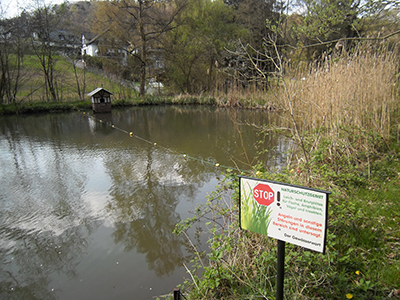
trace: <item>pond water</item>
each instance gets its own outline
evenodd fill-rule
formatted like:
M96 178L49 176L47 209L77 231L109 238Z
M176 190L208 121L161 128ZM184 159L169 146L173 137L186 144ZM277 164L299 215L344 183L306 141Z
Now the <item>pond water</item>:
M244 122L259 125L268 124L274 116L263 111L219 109L212 107L188 106L155 106L115 110L111 114L91 116L83 113L52 114L0 117L0 299L152 299L156 296L168 294L188 275L182 265L192 256L186 241L172 232L178 222L192 216L190 212L197 205L206 202L206 196L212 192L226 167L248 169L257 151L254 143L259 139L253 126L244 126ZM283 165L285 158L283 154L287 144L284 137L269 135L262 146L269 150L260 158L270 167ZM207 233L190 232L191 237L199 248L206 249Z

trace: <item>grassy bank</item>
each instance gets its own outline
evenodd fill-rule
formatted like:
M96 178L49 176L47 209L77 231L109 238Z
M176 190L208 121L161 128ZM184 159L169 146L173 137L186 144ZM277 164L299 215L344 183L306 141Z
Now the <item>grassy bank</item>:
M209 94L195 95L181 94L173 95L153 96L149 95L144 98L139 97L131 83L125 82L108 74L73 67L73 60L63 56L56 56L54 83L58 101L51 101L47 92L43 74L38 58L34 55L25 55L21 73L21 78L16 96L12 103L7 103L6 98L0 105L0 115L20 113L36 113L70 111L82 109L90 109L89 97L87 97L87 93L101 86L113 93L113 107L126 107L140 105L183 104L198 104L215 105L221 107L233 107L271 110L277 107L270 99L274 99L273 95L251 88L244 90L234 86L226 93L219 90Z
M250 101L232 102L229 95L219 96L215 97L214 95L183 95L179 94L174 96L147 96L143 98L139 97L135 97L116 99L112 99L112 107L119 108L136 106L155 105L213 105L221 107L232 107L250 109L264 109L269 111L279 109L278 105L271 105L266 99L257 101L261 104L255 105L253 101L249 100ZM70 100L72 101L61 101L53 102L41 101L23 102L16 104L0 104L0 115L29 113L62 112L81 110L91 110L91 104L90 100L82 101ZM243 98L249 93L241 91L243 92L238 92Z
M400 203L398 196L400 181L400 158L397 151L393 149L380 156L363 173L343 172L344 176L348 175L351 180L345 182L332 180L328 170L320 170L319 175L329 178L329 186L319 184L332 192L329 205L327 249L325 256L287 243L285 265L285 295L287 299L385 299L399 295L400 277L400 233L398 225L400 218ZM209 199L206 209L212 211L213 221L208 224L213 235L209 242L210 251L207 255L199 253L193 261L182 289L186 294L187 299L275 299L277 248L276 240L247 231L240 230L238 224L238 191L236 174L228 174L227 179ZM255 169L253 176L282 182L306 185L304 181L307 176L301 172L288 170L279 174L273 174ZM236 192L229 203L224 191L230 188Z
M263 129L265 134L272 130L280 130L292 137L294 143L288 154L287 166L284 171L277 173L258 163L249 175L261 178L327 190L333 192L330 197L326 254L315 253L287 243L286 256L285 293L286 299L383 299L400 297L400 202L398 198L400 183L399 101L398 97L397 58L386 50L367 47L334 61L329 60L300 74L287 69L287 76L279 78L281 84L275 96L286 120L278 127L270 126ZM207 211L213 218L208 224L212 237L209 241L210 250L208 254L197 252L188 269L188 279L182 287L187 299L275 299L277 241L255 233L240 230L238 222L238 180L235 173L228 172L218 188L210 197L207 205L197 211L198 216L177 226L178 234L192 225ZM307 78L300 81L287 78ZM234 190L232 196L226 190Z
M91 101L72 101L70 102L35 102L20 104L12 104L0 105L0 115L15 114L43 113L63 112L81 110L86 110L91 109Z
M92 105L90 100L86 101L73 101L51 102L36 101L17 104L6 104L0 105L0 115L15 114L44 113L63 112L83 110L92 110ZM162 97L149 96L144 98L139 97L127 99L117 99L112 101L112 108L120 108L136 106L155 105L172 105L170 104L185 105L195 104L202 105L216 105L215 98L209 97L181 96L169 97L166 96Z

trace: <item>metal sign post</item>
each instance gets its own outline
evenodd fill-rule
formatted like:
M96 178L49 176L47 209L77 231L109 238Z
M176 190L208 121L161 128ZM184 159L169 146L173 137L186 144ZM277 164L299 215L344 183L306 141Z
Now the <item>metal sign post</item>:
M280 240L278 240L277 259L277 275L276 290L276 300L283 300L284 292L284 271L285 251L285 242Z

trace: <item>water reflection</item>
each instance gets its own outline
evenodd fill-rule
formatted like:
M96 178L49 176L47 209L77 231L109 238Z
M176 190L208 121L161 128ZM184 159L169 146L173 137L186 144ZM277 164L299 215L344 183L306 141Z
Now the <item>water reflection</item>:
M75 158L82 154L77 151L65 151L66 145L50 137L61 135L62 125L50 118L48 124L44 124L45 129L38 126L38 132L44 132L53 140L50 144L34 135L27 134L31 128L26 122L10 122L10 118L5 118L1 128L0 151L1 182L0 197L1 208L0 215L0 259L2 267L0 271L0 299L57 299L56 294L49 288L50 276L52 272L62 272L70 278L74 278L76 274L75 268L88 243L88 237L97 227L96 217L82 198L82 193L87 177L82 170L86 164L77 164Z
M102 123L78 113L34 116L9 116L0 118L0 231L0 299L63 299L80 298L91 299L130 298L133 293L139 300L168 292L181 281L184 273L181 263L190 257L184 242L172 233L175 224L189 216L187 211L199 203L205 202L205 195L212 191L221 172L215 163L246 168L256 154L254 143L257 137L252 127L239 125L239 119L258 124L269 122L269 115L248 111L230 111L207 107L171 107L136 108L96 117L104 119ZM272 150L263 154L265 161L272 165L285 158L281 151L286 145L284 139L269 136L261 146ZM95 288L90 283L121 281L134 277L136 284L126 284L116 292L116 283ZM116 266L116 260L125 266L109 274L110 266ZM142 139L130 138L127 133L131 130ZM184 160L183 153L197 159ZM143 288L147 283L152 282L153 289ZM124 131L113 129L109 124L114 124ZM136 267L143 262L147 267Z
M197 190L196 185L183 185L176 168L171 170L168 175L169 168L164 168L170 161L168 154L155 153L154 147L145 148L146 155L140 156L146 159L140 162L134 160L126 153L120 153L114 156L110 156L105 163L113 183L110 192L111 198L107 207L115 219L115 229L113 236L115 243L122 243L126 251L130 251L135 248L140 253L145 253L149 268L159 276L171 273L177 266L181 266L183 259L179 238L173 233L174 227L181 219L175 208L182 198L194 199L194 194Z

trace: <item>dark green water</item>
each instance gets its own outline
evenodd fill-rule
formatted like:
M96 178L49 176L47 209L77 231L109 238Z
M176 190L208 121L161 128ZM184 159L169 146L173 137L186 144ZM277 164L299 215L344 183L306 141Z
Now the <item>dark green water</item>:
M187 241L171 233L176 223L191 216L190 211L198 204L205 203L207 195L213 191L226 166L248 169L246 162L253 160L256 151L254 144L258 138L253 127L243 125L244 121L258 125L267 124L273 116L265 112L246 110L239 111L195 106L156 106L117 110L107 115L98 115L93 119L82 113L54 114L0 117L0 299L151 299L155 296L167 294L188 275L182 265L193 255L187 249ZM279 166L283 164L286 145L284 137L269 136L264 145L270 151L263 156L266 166ZM195 237L195 232L189 232L194 243L201 249L205 249L206 234ZM133 132L135 136L130 138L129 132Z

